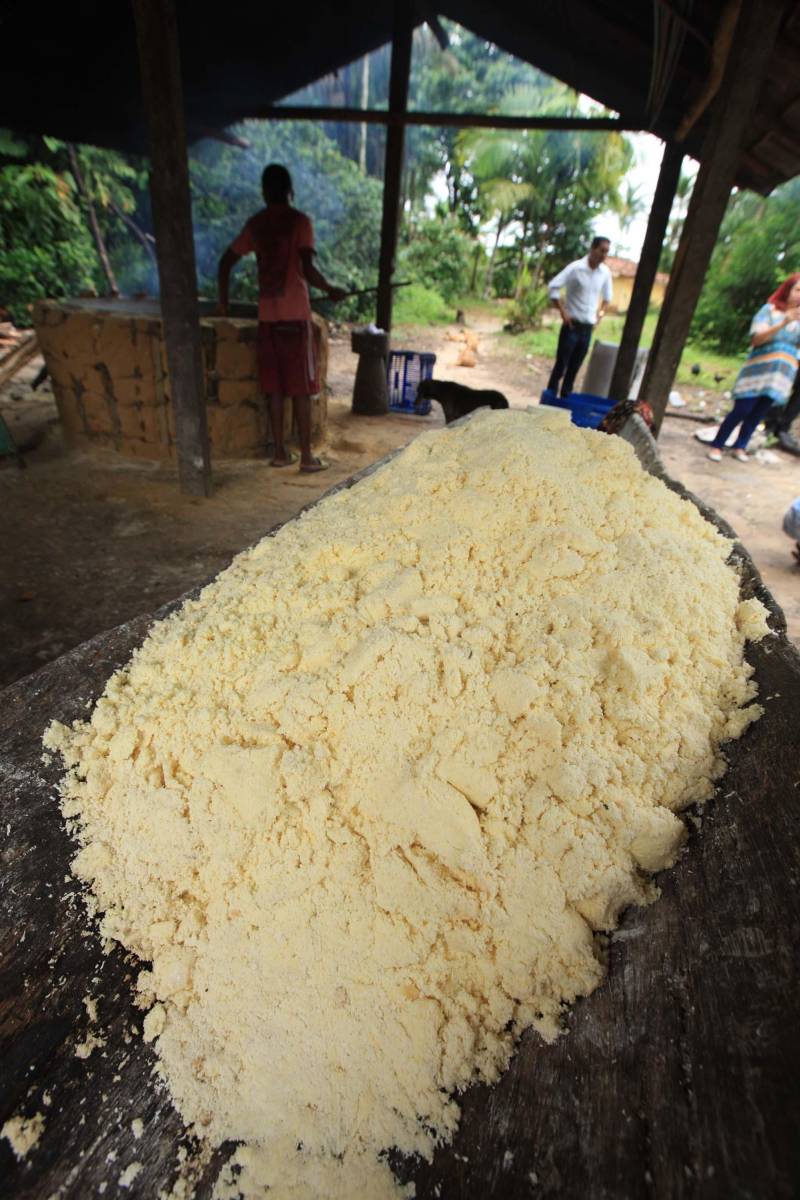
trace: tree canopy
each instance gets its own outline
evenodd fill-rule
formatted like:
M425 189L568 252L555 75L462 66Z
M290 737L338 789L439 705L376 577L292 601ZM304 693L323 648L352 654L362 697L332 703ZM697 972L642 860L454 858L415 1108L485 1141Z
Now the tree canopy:
M734 353L746 349L749 325L753 316L780 282L800 267L800 233L796 216L800 199L800 177L781 186L768 199L749 192L735 191L730 200L693 322L693 333L706 344L723 352Z
M515 298L516 318L537 320L542 308L541 285L548 275L583 252L604 213L615 213L623 226L641 211L642 199L629 182L634 150L628 137L612 132L432 128L412 125L407 130L402 189L403 224L397 274L415 283L420 312L439 312L468 292ZM145 162L106 151L0 130L0 301L19 323L27 323L32 300L87 291L155 294L158 284ZM229 141L202 141L189 149L199 293L214 296L218 257L261 203L260 174L267 161L283 161L293 173L297 204L313 218L321 268L330 279L352 290L373 287L377 281L385 129L379 126L326 122L249 122L237 127ZM747 193L733 195L695 319L694 335L724 351L744 346L749 319L779 278L800 263L794 216L800 194L800 182L794 180L767 200ZM426 26L414 34L409 104L417 109L558 115L584 114L586 104L569 88L446 20L448 46L444 49ZM287 99L308 104L387 107L390 57L386 47ZM670 268L685 216L693 179L683 175L662 255L662 270ZM234 274L231 293L234 299L256 299L256 275L245 263ZM336 310L350 319L371 313L374 301L370 295Z

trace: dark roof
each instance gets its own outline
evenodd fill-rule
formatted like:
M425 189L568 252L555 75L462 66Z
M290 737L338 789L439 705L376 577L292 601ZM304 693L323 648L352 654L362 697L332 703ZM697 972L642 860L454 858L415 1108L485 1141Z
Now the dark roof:
M661 136L671 135L705 82L709 66L709 47L726 0L697 0L688 8L695 31L684 38L676 70L659 115L652 120L646 111L653 63L654 15L678 8L675 3L634 0L444 0L435 10ZM192 140L247 116L390 40L394 4L387 0L309 0L300 8L232 0L206 7L177 0L188 127ZM57 5L30 1L6 6L0 22L4 55L0 126L132 151L145 150L132 5L126 0L75 0ZM765 192L800 172L800 6L789 6L763 91L747 134L737 183ZM687 151L698 156L705 126L702 120L686 141Z

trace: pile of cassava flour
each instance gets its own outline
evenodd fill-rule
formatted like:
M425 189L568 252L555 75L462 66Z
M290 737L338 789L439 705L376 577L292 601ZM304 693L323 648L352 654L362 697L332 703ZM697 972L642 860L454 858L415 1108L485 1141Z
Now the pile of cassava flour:
M454 1093L475 1079L497 1080L521 1030L532 1025L552 1039L562 1007L602 981L592 933L612 928L622 907L654 898L647 874L673 862L684 832L676 811L710 796L724 766L719 743L738 736L760 714L743 643L768 631L758 602L739 603L739 579L726 562L731 546L693 507L643 472L622 439L577 429L559 411L480 413L464 427L421 435L403 454L349 491L341 491L241 556L194 601L156 627L128 666L113 676L87 724L51 727L45 742L69 763L62 807L81 840L73 871L90 886L104 931L151 965L139 975L146 1039L153 1040L168 1087L183 1118L214 1146L231 1138L241 1146L217 1185L217 1196L377 1198L400 1194L381 1152L390 1147L426 1156L458 1123Z

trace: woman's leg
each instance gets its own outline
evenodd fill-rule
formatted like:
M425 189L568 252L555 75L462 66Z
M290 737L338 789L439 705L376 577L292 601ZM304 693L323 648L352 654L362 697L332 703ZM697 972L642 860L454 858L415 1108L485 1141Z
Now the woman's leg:
M745 420L749 413L750 409L756 402L751 396L735 400L733 409L724 419L710 445L719 449L724 449L728 438L735 428Z
M734 448L742 450L746 449L753 432L772 406L772 400L767 396L760 396L755 401L749 413L742 422L740 431Z

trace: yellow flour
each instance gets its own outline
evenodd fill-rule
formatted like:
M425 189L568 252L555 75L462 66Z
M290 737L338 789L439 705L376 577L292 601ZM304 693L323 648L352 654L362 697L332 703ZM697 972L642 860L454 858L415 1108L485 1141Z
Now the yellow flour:
M230 1138L243 1144L216 1194L282 1197L390 1197L399 1191L379 1152L390 1147L426 1156L458 1123L453 1092L477 1077L494 1081L507 1063L517 1034L530 1024L554 1038L562 1007L601 982L592 932L613 927L621 908L655 896L646 874L672 863L685 831L675 812L710 795L724 765L718 747L760 715L742 645L767 631L761 605L739 602L737 576L725 563L731 547L693 508L643 472L623 440L575 428L551 412L479 414L464 428L421 435L398 459L243 554L196 600L156 627L128 666L111 679L88 724L52 727L46 742L71 764L62 804L83 842L73 870L91 885L104 932L153 965L139 976L146 1026L179 1112L213 1145Z
M37 1113L29 1118L15 1116L7 1120L0 1130L0 1137L7 1139L16 1158L21 1161L27 1157L28 1153L36 1147L40 1140L45 1126L43 1114Z

